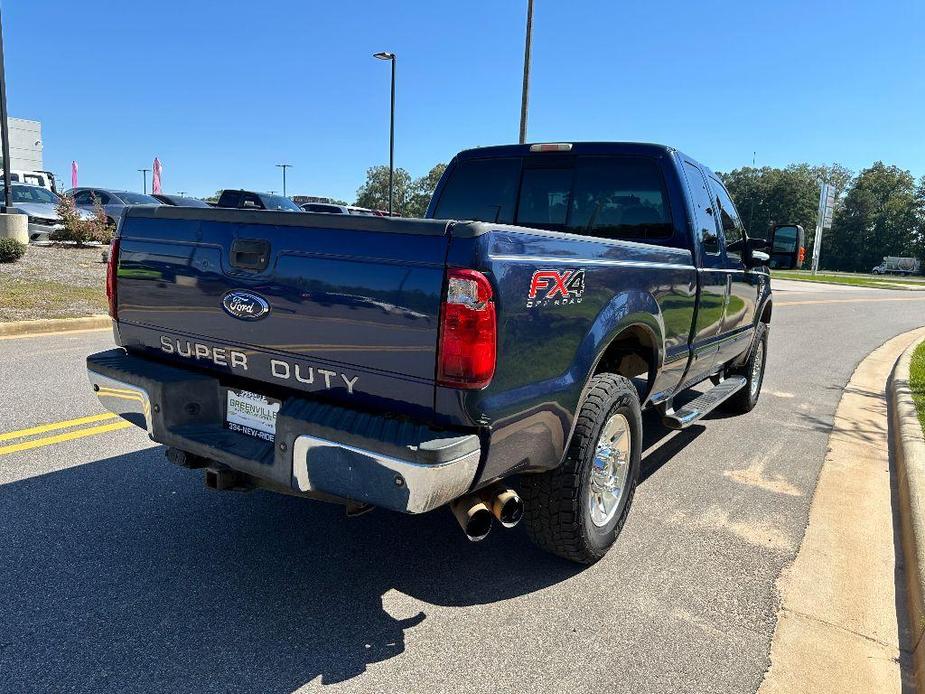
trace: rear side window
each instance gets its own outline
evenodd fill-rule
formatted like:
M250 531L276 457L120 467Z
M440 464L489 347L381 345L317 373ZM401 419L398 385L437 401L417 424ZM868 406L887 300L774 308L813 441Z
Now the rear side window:
M743 225L735 207L725 187L719 181L711 177L710 184L719 208L719 217L724 234L727 256L737 259L741 259L741 250L744 233Z
M685 162L685 171L694 207L695 221L702 249L706 253L715 255L720 253L718 233L714 217L713 203L700 168L689 162Z
M513 223L521 163L520 158L465 159L456 165L442 193L434 214L435 218L509 223Z

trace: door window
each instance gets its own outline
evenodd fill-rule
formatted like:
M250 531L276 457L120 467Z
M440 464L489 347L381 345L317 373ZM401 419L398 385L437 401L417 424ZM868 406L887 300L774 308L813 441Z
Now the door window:
M704 254L716 255L720 253L720 248L712 201L701 171L698 167L690 162L685 162L685 169L694 208L696 229Z
M92 192L88 190L84 190L80 191L74 195L74 200L77 205L93 205Z
M744 227L728 192L721 182L711 177L710 184L715 196L724 237L727 257L740 261L744 237Z

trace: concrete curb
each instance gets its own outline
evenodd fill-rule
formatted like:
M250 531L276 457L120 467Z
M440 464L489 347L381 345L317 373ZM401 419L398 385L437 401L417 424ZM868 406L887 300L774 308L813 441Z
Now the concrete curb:
M111 327L111 318L107 315L94 315L85 317L66 319L47 319L19 321L0 323L0 337L23 337L27 336L71 331L103 329Z
M909 383L911 357L917 346L925 341L924 337L910 345L897 362L888 386L891 406L891 434L896 464L901 542L903 552L912 645L912 658L917 691L925 692L925 585L925 437L919 422Z

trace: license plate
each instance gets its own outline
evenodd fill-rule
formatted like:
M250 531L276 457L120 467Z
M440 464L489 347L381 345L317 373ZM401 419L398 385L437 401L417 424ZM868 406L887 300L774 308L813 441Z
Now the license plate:
M229 389L227 393L226 426L229 430L273 442L275 438L277 416L281 405L280 401L244 390L237 391Z

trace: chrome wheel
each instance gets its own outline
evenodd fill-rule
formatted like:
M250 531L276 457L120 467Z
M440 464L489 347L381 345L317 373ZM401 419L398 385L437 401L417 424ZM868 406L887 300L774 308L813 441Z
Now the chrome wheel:
M630 464L631 434L629 423L623 414L614 414L605 422L598 440L590 472L590 482L588 486L588 497L591 521L598 527L604 526L611 521L618 509L625 491Z
M751 377L750 382L750 395L753 401L756 398L761 384L764 358L764 342L759 340L753 360Z

